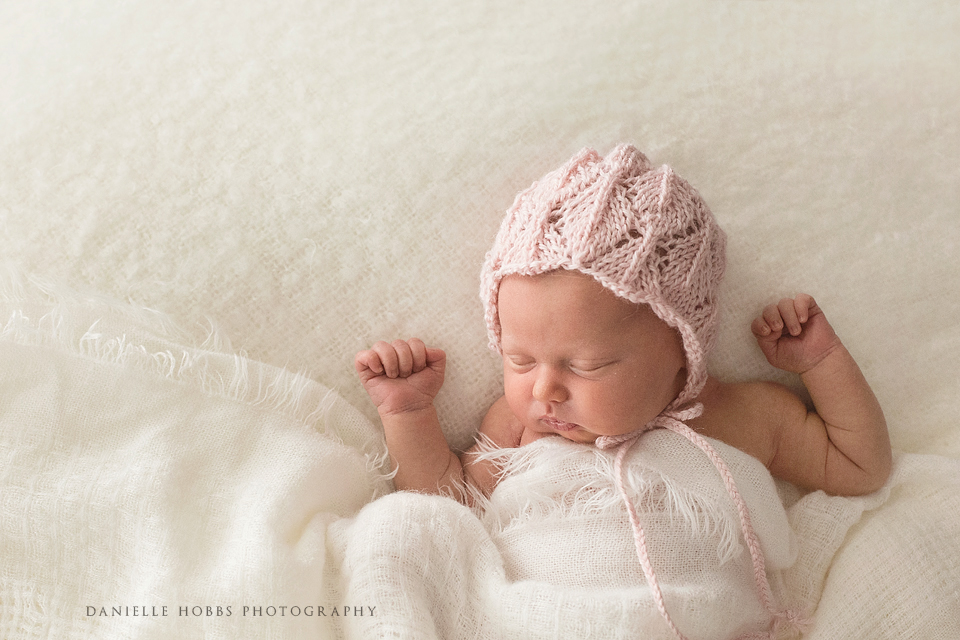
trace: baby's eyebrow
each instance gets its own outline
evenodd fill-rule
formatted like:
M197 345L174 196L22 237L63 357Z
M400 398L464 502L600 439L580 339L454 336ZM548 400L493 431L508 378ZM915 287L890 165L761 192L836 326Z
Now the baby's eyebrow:
M517 348L512 349L508 347L501 345L501 351L502 357L512 359L531 358L530 354L521 349Z
M571 365L592 366L596 367L611 364L619 360L613 356L608 356L606 357L597 357L593 358L587 357L578 357L572 358L568 361Z

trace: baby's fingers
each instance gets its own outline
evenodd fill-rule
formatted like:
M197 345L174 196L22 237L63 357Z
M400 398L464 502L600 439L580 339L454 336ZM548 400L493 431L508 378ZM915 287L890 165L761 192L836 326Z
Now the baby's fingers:
M761 316L755 319L751 326L752 331L757 338L778 338L784 328L784 324L780 314L779 307L775 303L767 306L763 309Z
M765 338L771 335L771 329L763 317L756 317L751 324L751 330L757 339Z
M806 320L806 309L801 307L797 300L792 298L782 298L777 306L779 314L788 333L792 336L799 336L802 330L802 325Z
M820 311L813 297L808 294L802 293L797 295L794 301L794 306L800 323L803 324L807 322L809 318Z
M412 358L412 372L415 373L423 370L427 365L427 347L419 338L412 338L407 342Z
M401 340L396 340L391 343L397 357L397 373L401 378L405 378L409 376L414 372L415 358L411 345L407 341Z
M783 298L778 305L779 311L789 333L795 337L800 335L803 327L809 320L813 316L820 312L814 299L808 294L801 293L794 298Z
M802 333L803 327L813 315L818 314L819 310L813 298L807 294L800 294L793 298L783 298L777 303L766 306L763 311L761 317L755 319L751 327L754 334L759 338L779 338L785 332L794 337L798 336Z
M371 373L374 376L383 374L383 366L377 353L371 349L358 352L355 357L355 369L362 377L365 373L369 378Z
M400 359L395 348L391 344L384 341L378 341L372 345L369 351L373 353L379 365L379 372L376 367L371 367L372 370L390 378L396 378L400 372Z
M370 349L358 353L355 359L355 367L360 374L369 369L374 375L384 375L389 378L405 378L426 368L428 361L428 349L421 340L415 338L409 341L396 340L391 343L380 341L374 343Z

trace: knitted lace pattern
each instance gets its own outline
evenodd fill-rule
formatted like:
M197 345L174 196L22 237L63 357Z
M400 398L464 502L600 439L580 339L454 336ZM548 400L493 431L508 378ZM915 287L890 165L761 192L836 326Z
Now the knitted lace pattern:
M706 381L705 357L714 342L717 329L717 292L724 271L726 237L699 193L668 166L652 167L648 159L632 145L620 144L604 158L591 148L582 150L568 162L520 193L507 213L491 250L487 253L481 274L481 293L491 348L500 351L500 328L497 304L500 281L508 275L536 275L559 269L574 270L591 276L607 289L630 302L648 304L661 319L680 333L687 361L687 383L671 408L683 406L696 398Z

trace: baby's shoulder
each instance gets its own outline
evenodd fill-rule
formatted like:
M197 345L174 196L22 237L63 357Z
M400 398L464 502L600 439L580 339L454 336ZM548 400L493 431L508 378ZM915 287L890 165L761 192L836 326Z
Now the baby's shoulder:
M499 448L512 448L520 446L524 428L507 403L505 396L501 396L488 410L482 422L479 433L487 437Z
M690 426L702 434L722 441L747 453L769 466L775 454L780 430L785 423L785 412L795 410L800 400L794 393L784 386L777 383L764 381L733 383L724 383L711 376L698 398L704 407L703 415L690 421Z

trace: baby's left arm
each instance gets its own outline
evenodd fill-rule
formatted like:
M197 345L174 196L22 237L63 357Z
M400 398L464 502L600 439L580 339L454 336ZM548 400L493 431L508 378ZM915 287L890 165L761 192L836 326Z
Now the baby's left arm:
M764 355L773 366L799 374L811 397L815 411L809 411L794 395L792 400L781 393L772 392L768 400L782 404L773 412L781 417L772 438L773 454L768 466L774 475L808 488L823 489L829 493L848 495L868 493L881 487L889 475L892 464L891 448L885 419L881 407L856 362L841 342L812 296L801 294L794 298L786 298L765 308L761 316L754 320L751 328Z

